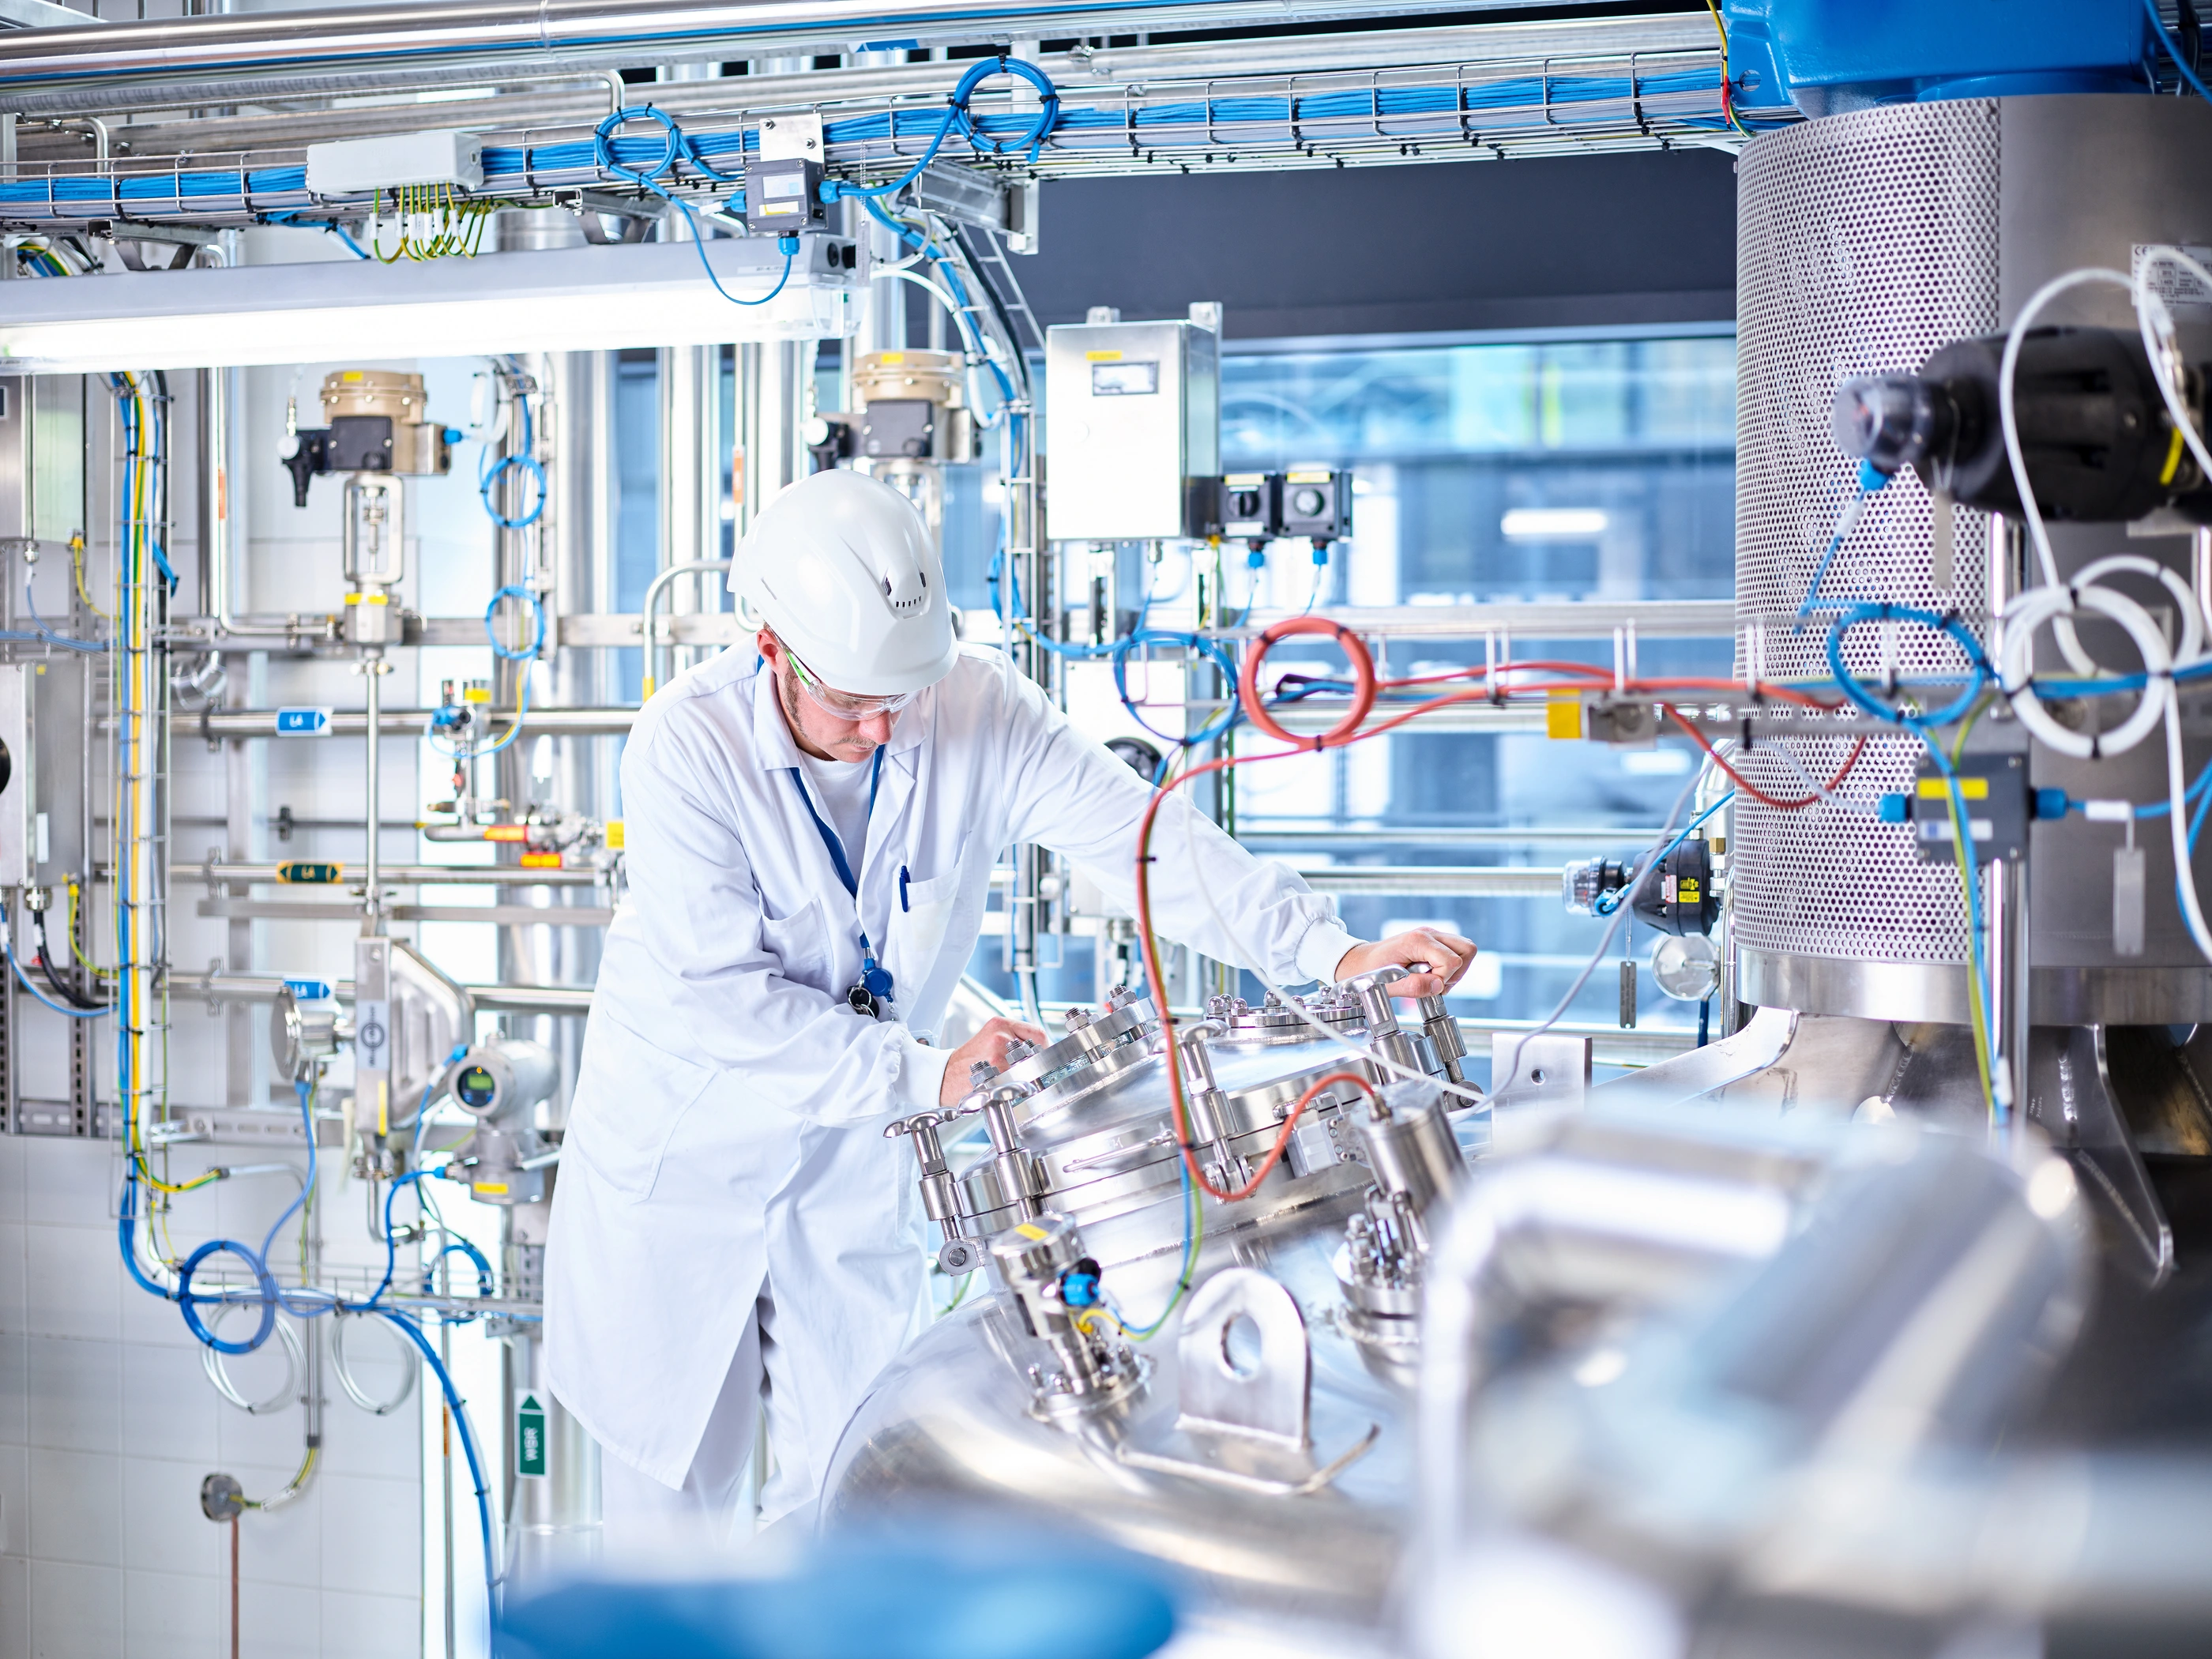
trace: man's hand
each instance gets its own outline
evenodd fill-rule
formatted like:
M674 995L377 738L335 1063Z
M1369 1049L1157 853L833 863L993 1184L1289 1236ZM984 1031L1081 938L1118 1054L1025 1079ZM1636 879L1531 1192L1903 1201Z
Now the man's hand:
M951 1054L940 1089L940 1104L951 1105L969 1093L969 1072L975 1062L982 1060L1002 1071L1007 1066L1006 1048L1017 1038L1041 1047L1048 1042L1046 1033L1036 1027L1005 1018L994 1018L987 1021L975 1036Z
M1373 943L1357 945L1340 958L1334 976L1340 981L1388 966L1424 965L1429 971L1412 975L1389 988L1395 996L1406 999L1441 994L1462 977L1478 951L1474 941L1446 932L1426 927L1410 930Z

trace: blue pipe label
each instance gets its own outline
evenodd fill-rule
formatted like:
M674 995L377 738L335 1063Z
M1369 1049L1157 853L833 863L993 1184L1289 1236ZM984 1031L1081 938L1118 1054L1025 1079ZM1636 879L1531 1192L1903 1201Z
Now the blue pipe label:
M333 991L329 982L315 979L288 977L283 983L296 1000L325 1000L332 998Z
M278 708L276 713L275 732L280 736L321 736L329 733L332 709L327 707L291 707Z

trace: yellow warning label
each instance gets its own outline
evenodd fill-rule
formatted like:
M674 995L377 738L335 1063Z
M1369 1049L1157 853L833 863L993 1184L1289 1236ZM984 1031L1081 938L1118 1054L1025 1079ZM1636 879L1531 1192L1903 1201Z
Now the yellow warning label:
M1051 1236L1045 1231L1030 1223L1024 1223L1018 1225L1013 1231L1018 1235L1033 1242L1043 1242Z
M1086 361L1093 362L1115 362L1121 361L1124 356L1123 352L1118 349L1088 350L1085 354Z
M1322 483L1328 482L1332 475L1327 471L1290 471L1285 475L1286 482L1292 483Z
M1989 780L1984 777L1972 776L1958 779L1960 799L1969 801L1987 799L1989 793ZM1930 800L1948 800L1950 793L1946 781L1941 778L1925 777L1917 780L1917 794L1920 799Z
M477 1182L473 1185L473 1192L479 1196L496 1195L503 1197L510 1191L508 1184L504 1182Z
M886 351L878 354L878 362L885 366L902 366L905 360L904 351Z
M1549 696L1547 708L1547 737L1553 739L1578 740L1583 737L1583 711L1578 694L1571 691L1553 691Z
M624 821L621 819L613 819L606 822L605 828L605 846L612 850L622 850L624 847Z
M472 704L488 705L491 701L491 695L489 686L469 686L463 690L463 702Z

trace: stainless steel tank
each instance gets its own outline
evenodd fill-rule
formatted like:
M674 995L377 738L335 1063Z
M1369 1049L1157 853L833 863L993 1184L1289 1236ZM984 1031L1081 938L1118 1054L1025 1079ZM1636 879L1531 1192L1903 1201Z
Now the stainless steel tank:
M2212 179L2198 161L2212 137L2212 110L2196 100L2070 95L1881 106L1761 135L1739 159L1738 669L1776 680L1826 678L1825 623L1795 628L1795 616L1852 483L1854 468L1831 437L1828 412L1838 386L1856 376L1915 368L1942 344L2005 329L2043 282L2082 264L2129 270L2139 245L2212 243ZM1909 830L1824 805L1781 812L1742 796L1733 811L1730 921L1741 1000L1814 1013L1965 1024L1966 924L1956 871L1917 857ZM2112 854L2120 830L2076 817L2032 827L2030 907L2033 1018L2046 1024L2189 1023L2212 1017L2212 982L2172 902L2173 863L2164 836L2142 834L2151 898L2143 953L2123 957L2112 950ZM2005 521L1959 510L1944 569L1929 493L1910 475L1881 490L1823 580L1824 597L1883 599L1960 617L1986 645L1990 610L2019 589L2019 546ZM2072 762L2036 747L2031 782L2087 798L2161 799L2166 787L2162 745L2152 741L2117 760ZM1961 653L1929 629L1861 627L1847 641L1849 665L1872 677L1958 672ZM2052 526L2061 574L2116 550L2145 554L2190 574L2189 535L2130 536L2124 526ZM1775 750L1786 745L1806 772L1826 779L1846 757L1847 740L1825 737L1754 746L1741 767L1766 793L1790 799L1808 793ZM1922 745L1905 736L1873 739L1844 791L1864 800L1910 787ZM2039 321L2134 326L2125 292L2107 287L2066 294ZM2185 344L2197 359L2212 345L2206 307L2181 309ZM2100 661L2133 667L2124 645L2083 631ZM2145 604L2172 609L2153 584L2128 582ZM2192 775L2208 750L2199 734L2188 744Z
M1193 1581L1205 1617L1269 1630L1277 1644L1356 1652L1376 1646L1407 1520L1413 1480L1407 1355L1354 1330L1338 1267L1351 1225L1378 1206L1402 1218L1415 1310L1429 1200L1455 1186L1463 1168L1458 1139L1486 1140L1486 1108L1393 1076L1368 1053L1371 1036L1442 1079L1445 1065L1426 1037L1369 1030L1359 993L1387 989L1388 981L1307 999L1298 1011L1217 1001L1212 1018L1179 1025L1194 1158L1218 1185L1249 1185L1300 1097L1334 1073L1376 1083L1391 1104L1368 1109L1358 1083L1338 1081L1319 1095L1249 1198L1206 1204L1194 1260L1186 1267L1187 1192L1172 1119L1164 1042L1148 1005L1122 1000L1001 1073L981 1073L962 1108L891 1126L915 1139L918 1177L947 1238L941 1259L988 1289L932 1327L882 1377L847 1431L824 1487L823 1524L902 1505L952 1516L971 1503L1085 1529L1171 1564ZM1398 1167L1370 1168L1367 1147L1380 1139Z

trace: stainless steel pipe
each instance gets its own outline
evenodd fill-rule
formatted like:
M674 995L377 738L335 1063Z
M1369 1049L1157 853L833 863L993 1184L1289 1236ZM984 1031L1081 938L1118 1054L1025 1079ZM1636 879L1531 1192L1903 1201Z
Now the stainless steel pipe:
M416 0L416 3L293 12L240 14L15 31L0 39L0 83L11 109L31 113L28 89L135 88L141 107L153 89L169 87L208 101L217 76L249 88L265 78L289 81L346 69L357 89L370 68L417 71L452 65L560 64L582 59L631 65L799 52L847 52L872 33L931 44L1197 27L1212 24L1310 21L1334 17L1409 15L1455 9L1454 0L1160 0L1133 9L1113 0L1064 0L1049 7L1012 0ZM96 105L80 90L55 100L61 109L80 112Z
M632 707L574 708L532 708L524 723L528 732L559 736L624 735L631 729L639 711ZM276 738L276 709L228 709L210 712L201 721L185 717L178 721L180 732L217 738ZM386 735L420 736L432 710L384 708L379 710L379 729ZM368 730L366 710L332 711L325 736L360 737ZM514 720L511 711L494 708L488 716L495 727L505 727Z
M590 887L597 881L597 872L588 869L523 869L513 865L452 866L414 864L381 865L380 879L389 886L440 885ZM330 884L291 883L280 872L291 866L284 863L228 861L177 866L178 875L210 883L283 884L311 891L323 884L342 890L352 884L346 877Z
M499 984L477 984L465 987L479 1011L545 1015L585 1015L590 1012L592 988L586 987L531 987ZM217 1001L271 1002L288 981L283 975L248 973L211 973L199 975L180 975L172 981L175 989ZM355 990L352 980L334 981L331 992L339 1001L351 1002Z
M1700 50L1713 41L1710 24L1695 16L1661 16L1407 27L1275 38L1114 48L1089 54L1045 54L1039 63L1065 88L1103 82L1115 86L1276 74L1647 54ZM198 104L447 86L514 87L556 81L594 83L454 100L440 105L439 119L493 132L592 125L609 111L608 91L588 70L514 71L455 66L276 76L197 87L191 95ZM969 66L965 61L872 62L878 54L865 54L839 68L655 83L653 105L683 119L742 105L748 111L897 98L927 102L944 97ZM423 118L419 103L398 102L289 112L133 122L130 139L134 157L246 150L419 130ZM148 94L128 86L100 89L74 88L27 94L25 108L94 106L118 99L144 108ZM27 145L27 160L49 159Z

